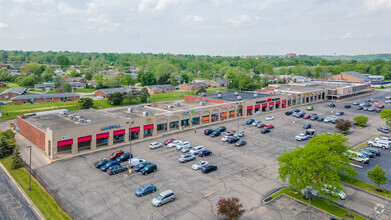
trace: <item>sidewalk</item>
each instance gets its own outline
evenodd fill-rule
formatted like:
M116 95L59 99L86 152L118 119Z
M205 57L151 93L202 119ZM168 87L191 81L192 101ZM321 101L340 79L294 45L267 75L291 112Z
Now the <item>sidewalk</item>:
M44 155L44 152L39 148L36 146L31 142L18 133L15 134L16 146L18 147L24 161L28 164L30 163L30 149L25 147L27 146L31 146L32 148L31 150L32 154L31 159L32 157L32 164L31 162L32 169L36 169L51 163L50 162Z

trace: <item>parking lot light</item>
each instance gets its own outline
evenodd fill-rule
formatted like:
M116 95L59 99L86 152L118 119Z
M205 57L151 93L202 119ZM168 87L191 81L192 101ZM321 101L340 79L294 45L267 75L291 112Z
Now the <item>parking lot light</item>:
M317 197L319 195L319 191L315 190L310 186L306 186L306 189L301 189L302 194L306 195L307 197L308 195L309 203L309 220L311 220L311 195Z

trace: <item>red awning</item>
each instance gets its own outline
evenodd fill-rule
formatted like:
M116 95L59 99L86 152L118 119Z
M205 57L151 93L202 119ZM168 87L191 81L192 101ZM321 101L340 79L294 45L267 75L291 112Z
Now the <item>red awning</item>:
M260 108L260 105L255 105L254 108Z
M283 103L282 106L282 108L286 108L286 104Z
M113 136L125 134L125 129L121 130L118 130L113 132Z
M109 132L104 133L98 134L96 136L96 139L100 139L104 138L109 137Z
M269 106L273 106L274 104L274 102L269 102Z
M130 133L140 131L140 127L132 127L134 128L130 128L130 132L132 132Z
M268 97L267 102L270 102L271 100L271 98L269 98Z
M262 107L267 107L267 103L263 104L262 103Z
M73 144L73 139L67 139L69 140L58 141L57 143L57 147L69 145Z
M280 101L276 101L276 104L280 104Z
M285 102L286 104L286 100L282 100L283 105Z
M253 109L253 106L249 106L248 105L247 110L249 110Z
M155 128L154 127L154 124L149 124L151 125L146 125L144 126L144 130L151 129Z
M79 137L78 139L78 143L90 141L92 140L92 136L86 136L84 137Z

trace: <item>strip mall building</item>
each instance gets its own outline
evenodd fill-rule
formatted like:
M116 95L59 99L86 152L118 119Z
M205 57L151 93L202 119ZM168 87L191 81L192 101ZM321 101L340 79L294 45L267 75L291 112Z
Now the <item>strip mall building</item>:
M274 93L260 93L231 91L191 96L186 95L183 101L154 103L153 104L97 110L92 109L52 114L21 116L17 117L17 131L44 151L48 157L52 160L80 153L113 147L129 145L130 140L138 141L161 136L167 134L208 125L227 120L233 120L237 118L242 118L256 114L263 114L323 101L334 97L335 85L328 88L323 85L306 85L302 84L297 87L291 85L283 90L274 87ZM366 86L361 85L364 92L370 92Z

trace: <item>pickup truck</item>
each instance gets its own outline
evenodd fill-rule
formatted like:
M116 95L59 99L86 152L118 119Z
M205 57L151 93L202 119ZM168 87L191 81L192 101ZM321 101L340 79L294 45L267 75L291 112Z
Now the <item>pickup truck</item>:
M359 152L352 151L348 150L348 155L351 160L354 160L361 163L365 163L365 164L369 163L369 158L365 155Z
M368 144L370 146L377 147L385 149L389 149L390 145L388 142L382 141L378 141L374 140L376 141L369 141Z

